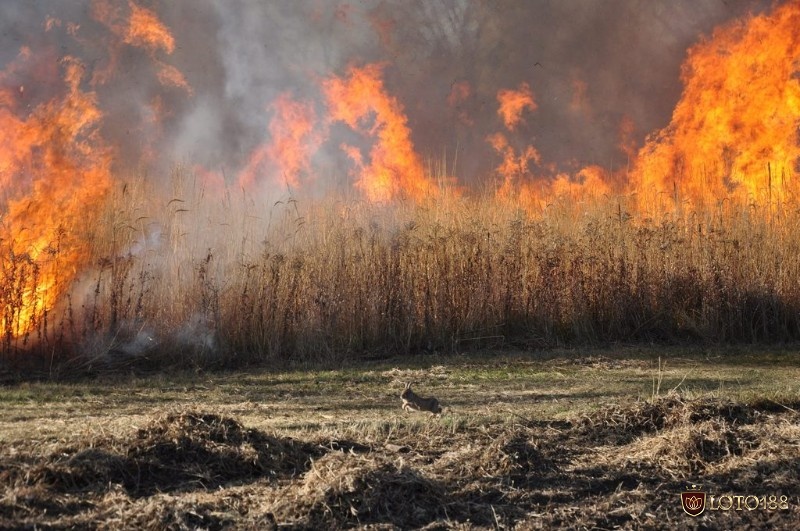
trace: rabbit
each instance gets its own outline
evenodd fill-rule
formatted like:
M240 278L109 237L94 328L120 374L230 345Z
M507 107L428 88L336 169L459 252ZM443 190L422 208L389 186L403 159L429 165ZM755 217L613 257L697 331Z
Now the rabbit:
M406 383L403 391L400 396L403 402L402 407L403 409L408 411L412 410L421 411L426 411L436 415L440 414L442 410L437 399L435 397L425 398L421 397L413 392L411 389L411 383Z

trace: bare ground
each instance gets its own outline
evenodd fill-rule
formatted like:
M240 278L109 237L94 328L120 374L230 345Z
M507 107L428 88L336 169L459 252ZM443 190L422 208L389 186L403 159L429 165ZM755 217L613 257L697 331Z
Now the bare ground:
M673 362L669 371L644 357L597 356L547 359L448 360L446 365L386 367L320 372L248 373L177 378L173 387L162 377L87 384L14 384L3 389L4 411L0 425L0 529L386 529L517 528L794 529L800 518L800 407L797 385L798 368L793 354L771 362L775 369L749 381L756 369L739 360L733 364L694 358ZM682 511L679 495L692 482L713 496L764 496L764 508L710 511L694 519ZM448 407L440 418L399 411L399 380L416 380L424 391L434 391ZM739 386L717 382L713 391L702 385L707 369L710 381L738 373ZM786 496L785 508L768 508L772 496ZM785 388L779 396L764 391L761 384ZM609 395L604 399L596 381L605 381ZM595 381L596 395L587 391L586 381ZM643 393L658 384L660 393Z

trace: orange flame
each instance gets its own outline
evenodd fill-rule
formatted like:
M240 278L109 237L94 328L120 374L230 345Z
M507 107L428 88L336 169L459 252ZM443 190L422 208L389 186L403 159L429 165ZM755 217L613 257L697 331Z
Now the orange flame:
M171 65L156 61L159 68L157 73L157 77L161 85L182 89L189 95L193 95L193 90L185 78L182 72L177 68Z
M504 179L498 191L498 195L503 198L508 198L513 194L515 186L519 186L524 178L530 175L530 170L529 166L532 161L538 165L541 161L541 156L534 146L529 145L518 152L510 144L508 139L505 134L499 132L488 137L487 140L496 152L504 158L495 170Z
M458 121L468 126L474 125L474 120L471 118L464 105L472 95L472 87L468 81L464 80L453 83L451 90L446 99L447 105L456 112Z
M137 6L133 1L129 1L129 7L131 12L127 27L125 30L124 42L131 45L147 49L152 54L161 49L168 54L173 53L175 46L174 39L168 29L163 24L155 13L145 8Z
M155 13L134 3L129 0L130 15L123 39L126 44L147 50L159 68L157 76L162 85L183 89L189 94L193 92L181 71L172 65L168 65L156 59L156 52L161 49L168 55L172 54L175 48L175 41L168 28L163 24Z
M792 1L771 12L728 25L715 31L712 37L690 49L682 74L685 87L669 126L651 137L640 152L634 181L648 208L659 205L659 194L680 201L688 200L697 205L712 204L727 199L765 202L783 198L789 189L788 185L800 156L797 127L800 122L800 2Z
M109 63L106 68L95 71L93 83L107 83L115 72L121 45L124 44L145 50L158 69L156 75L161 85L179 88L191 95L193 91L180 70L173 66L166 64L156 57L159 51L171 56L175 49L175 40L169 30L152 10L139 6L131 0L127 1L130 14L127 18L122 14L122 9L110 0L94 0L92 7L92 15L94 19L105 25L118 40L109 44Z
M0 99L0 181L2 196L10 198L4 206L0 237L3 248L0 258L0 275L4 288L0 293L0 328L5 336L21 336L34 328L89 259L89 247L84 233L92 219L92 215L110 186L110 154L97 135L97 127L102 116L93 93L83 92L80 87L85 67L76 60L68 57L62 60L66 94L39 105L24 119L17 116L20 106L16 105L7 88Z
M572 95L569 107L572 112L581 115L587 119L591 117L591 109L588 94L588 84L575 73L571 82L572 88Z
M255 150L251 155L247 165L238 178L240 186L249 188L256 184L262 174L272 175L272 181L294 187L299 186L301 177L311 175L310 157L319 146L321 138L315 127L317 122L314 107L310 103L295 101L289 94L285 93L277 97L270 107L274 114L268 126L271 139L270 143Z
M604 196L611 194L612 190L608 182L608 178L605 171L601 167L593 165L582 168L575 177L570 177L562 173L551 183L549 195L556 197L567 197L575 201L585 201L591 199L598 199Z
M561 172L553 178L547 178L546 174L554 174L553 166L544 166L545 175L533 175L531 164L542 167L542 158L538 150L531 144L516 150L506 133L499 132L489 136L487 140L496 152L502 156L502 161L495 170L503 179L496 193L496 197L503 202L510 202L524 208L529 211L541 210L548 202L558 198L567 198L574 204L598 199L613 192L609 177L601 167L593 165L585 167L573 176ZM497 97L500 104L498 112L510 133L522 122L521 114L526 108L534 112L536 108L533 94L527 84L523 83L518 90L499 90ZM586 84L578 80L574 84L575 96L570 104L572 110L577 111L588 112L588 105L586 101ZM537 181L534 177L541 177Z
M522 113L526 108L532 112L536 110L537 106L528 83L522 82L518 89L500 89L497 94L497 99L499 103L498 113L501 117L506 128L510 131L514 131L518 125L522 122Z
M434 186L424 172L423 166L410 138L411 134L402 105L394 98L387 94L383 83L381 66L373 64L362 68L350 67L347 77L333 77L323 82L323 88L328 104L331 121L341 121L362 134L375 140L366 163L360 149L353 146L342 146L357 168L355 185L363 192L370 201L387 202L399 197L421 200L432 192Z
M497 191L497 196L503 200L509 200L522 193L522 189L525 185L524 179L530 176L530 163L541 164L541 155L534 146L528 145L518 150L511 143L507 135L500 131L487 137L487 141L498 154L502 156L502 161L494 170L504 179ZM502 89L497 92L497 99L499 104L498 113L501 117L505 126L512 133L522 121L522 113L526 108L533 112L537 108L533 94L527 83L521 83L518 90L508 89Z

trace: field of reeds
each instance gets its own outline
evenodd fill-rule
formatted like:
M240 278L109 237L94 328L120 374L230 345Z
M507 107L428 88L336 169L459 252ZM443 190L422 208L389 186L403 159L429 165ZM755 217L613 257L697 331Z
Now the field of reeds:
M0 347L0 360L52 372L60 366L79 371L131 363L190 366L232 366L249 363L354 358L429 352L459 352L483 348L599 345L616 343L709 344L792 342L800 338L800 211L792 204L735 204L726 200L700 211L680 204L657 215L639 212L631 197L605 197L595 201L565 196L534 206L498 200L494 194L443 192L424 203L371 204L351 197L330 198L260 197L235 190L204 186L189 170L177 170L165 186L140 177L116 183L99 217L66 242L85 241L87 262L60 269L78 268L57 300L26 332L14 335L8 326ZM4 323L23 313L22 285L37 277L38 263L4 251L2 261ZM46 260L57 262L65 244L53 241Z

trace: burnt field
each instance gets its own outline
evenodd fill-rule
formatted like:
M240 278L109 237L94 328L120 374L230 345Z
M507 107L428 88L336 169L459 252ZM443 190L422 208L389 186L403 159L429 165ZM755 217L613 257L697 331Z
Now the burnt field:
M259 371L166 376L99 376L96 380L64 383L9 383L0 390L4 410L0 419L0 528L16 529L122 529L531 528L611 529L616 528L792 528L800 515L800 393L797 386L800 369L795 352L702 351L652 350L529 353L399 360L326 370ZM401 411L399 395L404 381L413 381L421 394L438 396L445 409L440 417ZM692 483L708 494L706 511L696 519L683 512L679 495Z

